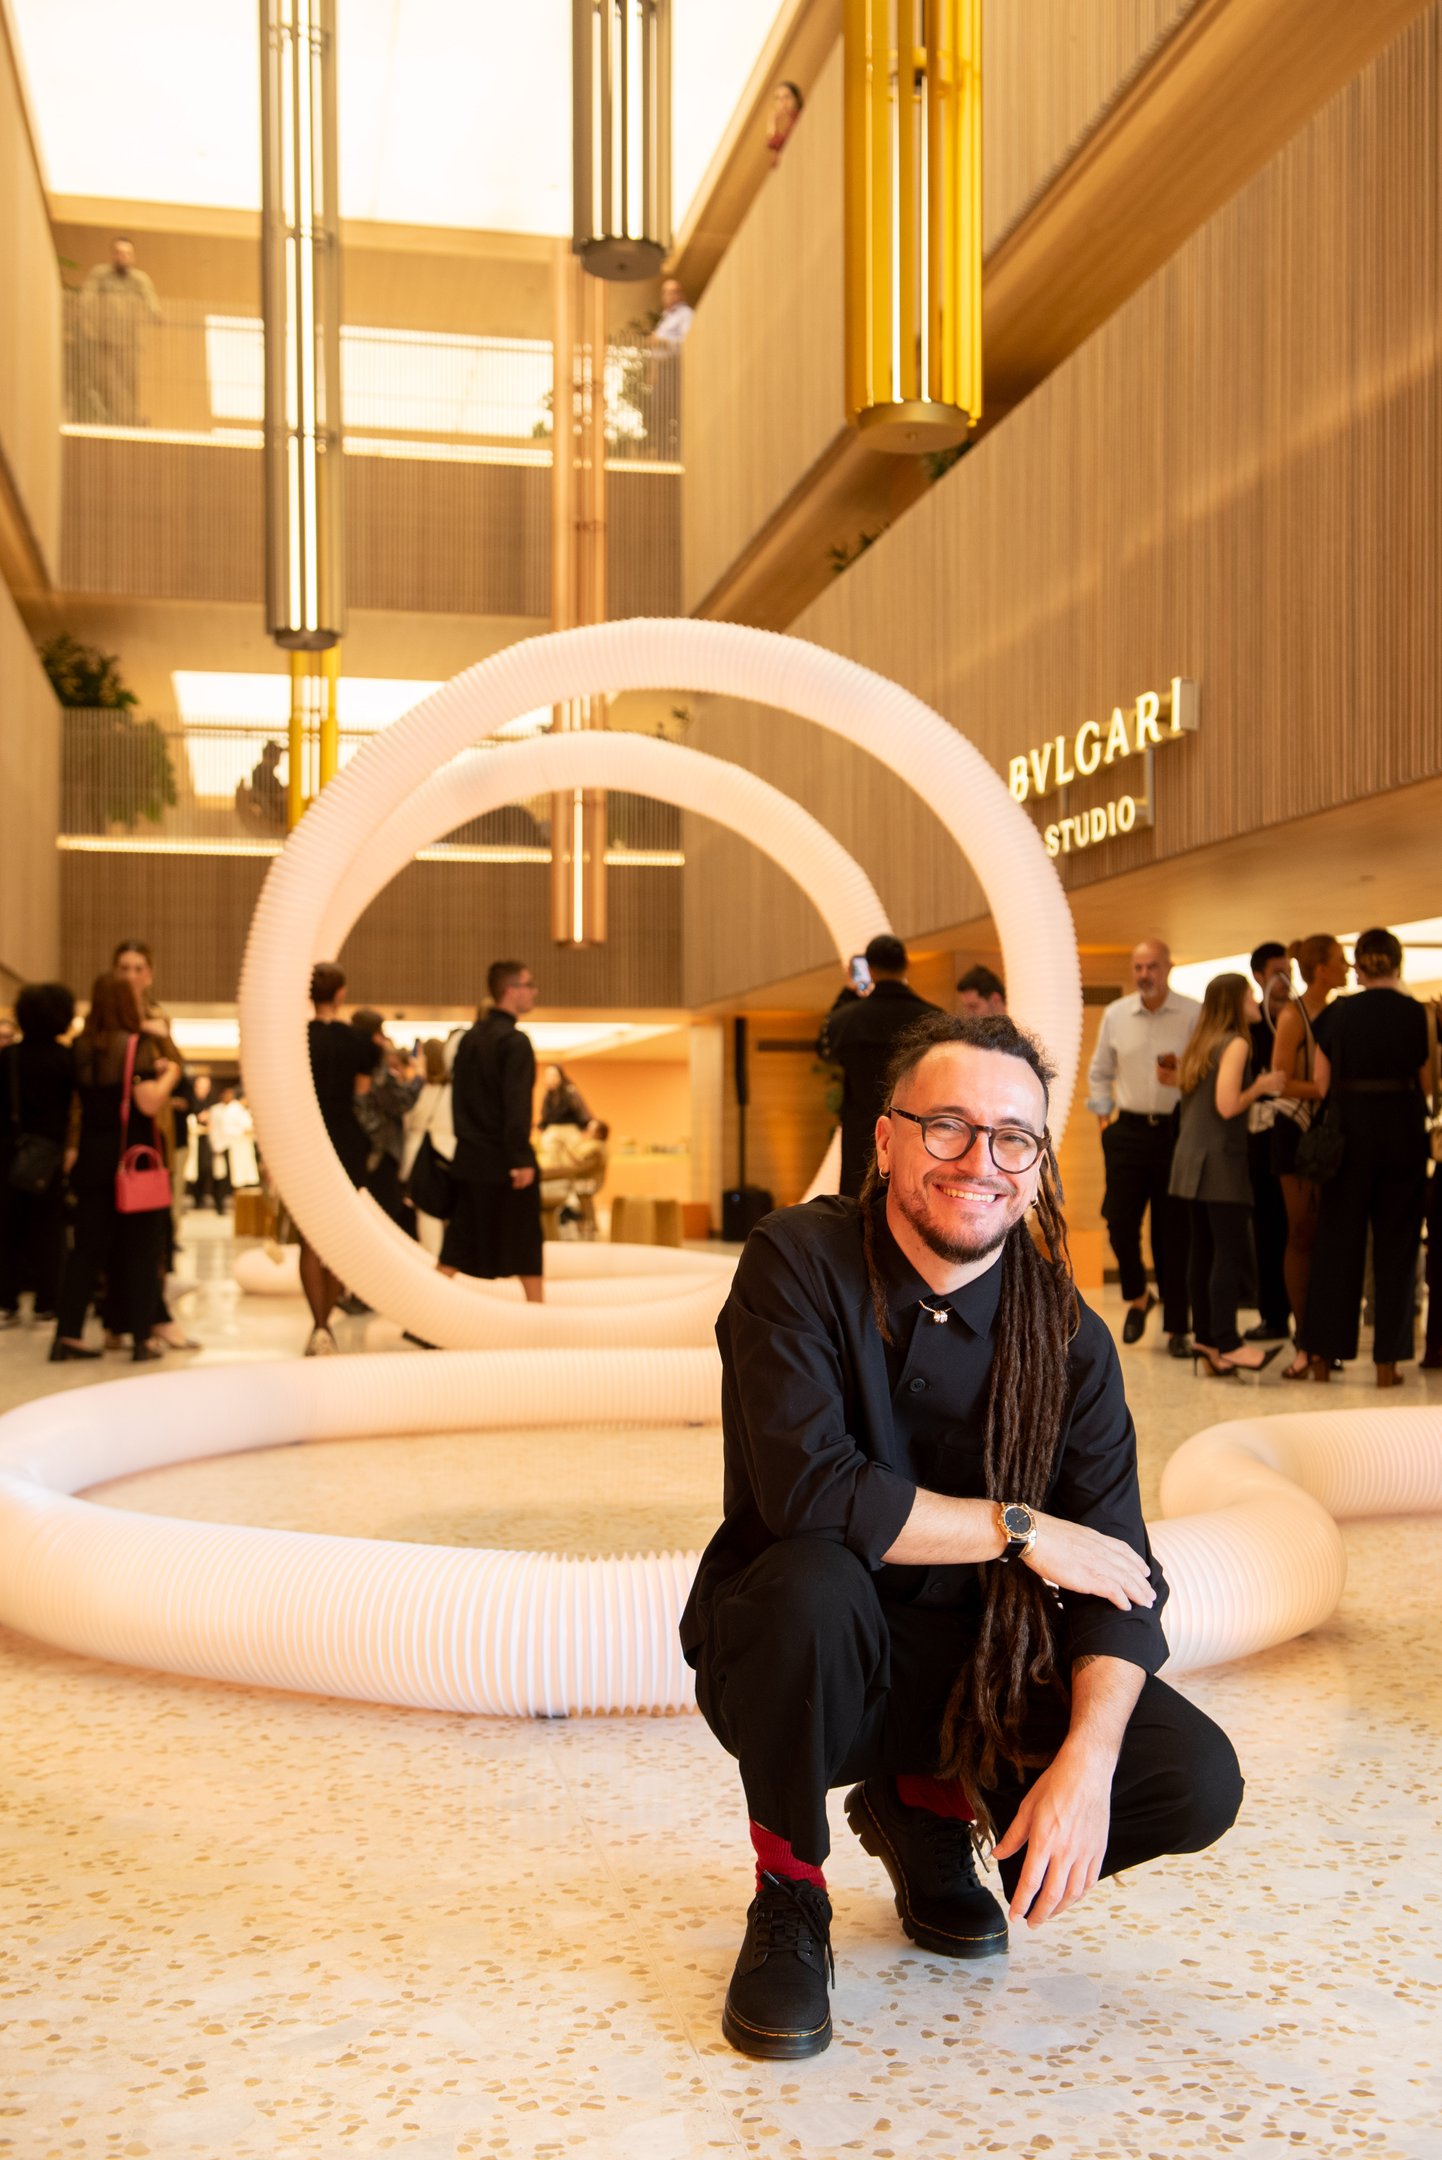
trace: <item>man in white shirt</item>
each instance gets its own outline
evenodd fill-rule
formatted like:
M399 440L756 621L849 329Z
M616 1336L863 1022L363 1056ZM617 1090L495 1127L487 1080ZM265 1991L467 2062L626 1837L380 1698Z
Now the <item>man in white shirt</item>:
M662 311L647 341L653 352L662 357L671 358L677 354L688 333L694 319L694 311L687 301L683 288L677 279L669 278L663 281L661 289Z
M1180 1098L1175 1068L1199 1016L1200 1004L1169 989L1171 951L1160 938L1147 938L1130 955L1136 994L1116 1000L1105 1011L1089 1072L1087 1106L1099 1117L1106 1174L1103 1210L1128 1309L1122 1336L1126 1344L1139 1341L1153 1303L1141 1246L1142 1219L1150 1208L1150 1241L1170 1353L1188 1356L1187 1233L1185 1207L1168 1193Z

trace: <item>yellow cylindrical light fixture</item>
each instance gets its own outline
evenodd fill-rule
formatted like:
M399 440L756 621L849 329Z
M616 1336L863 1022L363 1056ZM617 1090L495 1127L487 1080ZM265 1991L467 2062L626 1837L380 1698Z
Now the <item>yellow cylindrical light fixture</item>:
M567 521L563 538L553 533L552 594L554 628L607 620L606 398L606 290L603 283L585 280L568 259L572 285L558 281L556 299L556 356L553 383L553 519ZM605 944L607 933L606 857L608 813L605 789L560 791L551 798L551 929L554 942L576 948ZM598 694L570 700L553 708L553 732L606 727L607 697Z
M337 186L335 0L260 0L261 81L266 600L268 633L283 647L317 652L334 644L344 632L340 343L340 233Z
M339 761L339 691L341 646L337 643L326 648L320 656L324 687L324 700L320 718L319 737L319 783L322 788L337 775Z
M962 443L980 416L982 392L981 289L981 0L844 0L846 392L848 415L874 448L910 453L944 449Z
M573 247L591 276L613 281L631 281L658 276L671 242L671 0L572 0L573 54Z

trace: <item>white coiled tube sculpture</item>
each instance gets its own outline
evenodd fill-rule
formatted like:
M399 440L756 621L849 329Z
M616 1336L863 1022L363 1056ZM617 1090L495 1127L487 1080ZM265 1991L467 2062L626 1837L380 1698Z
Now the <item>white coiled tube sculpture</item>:
M376 884L437 832L490 804L569 784L636 785L735 825L803 879L845 956L886 925L878 900L856 865L805 811L739 768L640 738L602 733L544 738L464 758L471 746L523 713L595 692L664 688L732 694L798 713L860 745L919 789L978 875L999 926L1014 1010L1043 1038L1059 1070L1052 1121L1060 1134L1075 1079L1081 1028L1080 975L1070 909L1035 829L986 760L944 720L897 685L818 647L733 624L635 620L551 635L512 646L458 677L365 747L323 793L270 869L252 924L239 996L246 1085L265 1158L305 1235L366 1301L430 1340L455 1347L699 1340L713 1319L698 1288L688 1335L681 1299L667 1300L668 1333L655 1335L647 1307L584 1314L538 1306L507 1313L500 1332L495 1307L442 1276L348 1180L327 1141L310 1080L304 1026L310 964L330 954Z
M0 1419L0 1621L70 1652L187 1674L406 1705L504 1715L685 1709L694 1698L676 1632L697 1556L677 1553L596 1560L530 1552L463 1550L142 1516L73 1497L94 1482L170 1463L286 1443L352 1435L580 1423L716 1425L720 1363L712 1350L599 1351L377 1356L246 1368L242 1387L231 1368L132 1379L41 1400ZM1163 1503L1193 1509L1152 1531L1171 1589L1164 1618L1173 1674L1268 1647L1320 1623L1334 1609L1346 1576L1338 1519L1442 1509L1442 1408L1267 1417L1216 1427L1186 1443L1167 1470Z

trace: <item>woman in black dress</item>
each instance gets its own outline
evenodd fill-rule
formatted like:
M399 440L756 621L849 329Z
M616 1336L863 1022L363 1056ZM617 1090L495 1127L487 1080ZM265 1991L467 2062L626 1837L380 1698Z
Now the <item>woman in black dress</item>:
M353 1185L360 1187L365 1183L369 1146L367 1136L354 1112L357 1096L369 1090L371 1070L377 1055L374 1043L338 1018L339 1005L347 984L344 972L334 962L320 962L313 967L310 991L315 1012L308 1029L310 1059L320 1110L329 1137ZM312 1328L305 1352L307 1356L334 1353L338 1348L328 1322L345 1289L341 1281L328 1269L318 1252L302 1238L300 1246L300 1279L311 1312Z
M75 1044L75 1099L80 1117L72 1153L67 1156L70 1189L75 1203L73 1242L62 1272L56 1337L49 1354L53 1362L100 1356L82 1342L86 1314L103 1271L121 1328L132 1337L134 1362L148 1362L162 1355L148 1340L158 1304L169 1209L122 1214L116 1207L116 1171L125 1148L159 1146L154 1120L169 1099L179 1068L163 1057L154 1036L142 1032L142 1011L132 983L111 970L96 979L85 1024ZM122 1132L122 1110L127 1054L132 1041L136 1047L129 1115Z
M1319 1210L1320 1187L1295 1171L1300 1138L1319 1111L1326 1089L1317 1074L1332 993L1345 987L1350 970L1340 942L1328 932L1294 942L1287 953L1303 979L1304 991L1285 1006L1278 1017L1271 1064L1284 1078L1269 1138L1271 1170L1281 1187L1289 1230L1283 1265L1289 1303L1295 1319L1296 1357L1281 1373L1287 1381L1330 1378L1328 1360L1310 1355L1305 1339L1305 1317Z
M1266 1351L1244 1344L1236 1320L1244 1279L1252 1266L1252 1187L1247 1151L1246 1113L1254 1102L1278 1094L1282 1077L1270 1069L1252 1074L1249 1026L1258 1014L1244 977L1227 972L1209 982L1197 1023L1179 1061L1180 1117L1169 1182L1171 1195L1187 1203L1189 1230L1188 1292L1194 1320L1194 1371L1200 1361L1218 1378L1265 1368L1279 1353L1279 1345Z
M1368 1230L1372 1233L1375 1294L1374 1360L1379 1388L1400 1385L1399 1363L1414 1356L1413 1318L1416 1266L1426 1194L1427 1143L1425 1117L1428 1041L1424 1007L1401 989L1402 946L1386 929L1371 929L1357 939L1354 962L1362 993L1331 1008L1316 1070L1320 1084L1337 1095L1345 1151L1337 1175L1323 1186L1305 1321L1305 1343L1315 1359L1352 1359L1357 1356Z
M64 1183L61 1164L74 1089L74 1052L64 1040L74 1019L74 996L64 984L48 983L23 986L16 999L16 1016L24 1038L0 1051L0 1328L17 1322L19 1293L28 1286L33 1292L33 1314L36 1319L54 1318L64 1251ZM16 1185L11 1174L21 1136L48 1142L54 1158L53 1171L43 1188Z

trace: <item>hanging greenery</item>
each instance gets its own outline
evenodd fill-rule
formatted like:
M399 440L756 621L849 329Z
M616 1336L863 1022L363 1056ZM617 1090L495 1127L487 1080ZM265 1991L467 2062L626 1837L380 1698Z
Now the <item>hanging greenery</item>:
M178 798L166 734L155 721L130 717L139 699L124 683L117 658L61 632L40 648L40 659L62 711L62 818L69 832L103 832L110 823L133 827L141 818L156 824Z

